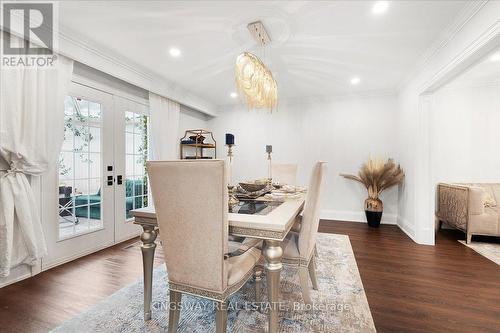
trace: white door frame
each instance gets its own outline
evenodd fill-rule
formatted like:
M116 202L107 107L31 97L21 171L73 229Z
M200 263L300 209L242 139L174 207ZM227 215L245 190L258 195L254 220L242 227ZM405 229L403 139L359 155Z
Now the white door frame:
M102 196L101 211L101 216L103 223L103 228L96 229L84 234L80 234L59 240L58 192L59 172L57 165L43 177L42 204L44 227L48 250L48 255L42 258L42 271L104 248L114 244L114 186L107 186L106 181L107 176L113 173L106 170L106 165L112 165L114 152L113 143L114 124L113 101L112 95L72 82L68 95L78 97L102 104L101 143L101 192Z
M436 186L433 181L430 139L431 132L430 115L433 111L434 99L434 93L482 59L489 53L500 46L500 21L498 21L493 26L478 37L470 46L465 49L452 61L434 75L432 79L423 86L419 94L419 106L417 138L417 149L415 159L416 176L415 203L415 220L416 222L415 239L418 243L431 245L435 245L435 219L436 205L435 198Z

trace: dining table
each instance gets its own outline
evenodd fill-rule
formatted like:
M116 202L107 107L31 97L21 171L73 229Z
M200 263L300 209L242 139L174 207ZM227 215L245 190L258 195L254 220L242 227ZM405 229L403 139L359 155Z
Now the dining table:
M274 333L279 331L279 301L280 275L282 268L282 259L283 251L281 246L294 223L296 218L302 211L306 196L302 194L289 199L275 200L268 200L262 197L251 200L243 200L234 208L228 208L229 235L254 238L263 240L262 254L265 259L265 268L267 281L268 307L268 332ZM143 263L144 285L144 320L150 320L152 315L151 308L152 296L153 264L156 246L156 240L159 230L154 206L130 210L134 218L134 223L142 227L143 231L140 238L142 242L141 247Z

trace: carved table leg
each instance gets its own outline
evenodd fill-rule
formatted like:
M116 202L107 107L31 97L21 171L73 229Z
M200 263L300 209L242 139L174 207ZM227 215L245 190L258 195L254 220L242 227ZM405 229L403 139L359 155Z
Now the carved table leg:
M143 260L144 293L144 320L146 321L151 319L152 286L153 265L154 259L155 250L156 246L155 241L157 234L154 226L143 225L143 232L141 235L141 239L142 243L141 248Z
M263 254L266 260L265 264L268 286L268 295L269 307L270 309L268 318L269 324L269 333L274 333L278 332L279 326L279 299L280 275L282 268L282 256L283 252L280 241L272 240L265 240L264 243Z

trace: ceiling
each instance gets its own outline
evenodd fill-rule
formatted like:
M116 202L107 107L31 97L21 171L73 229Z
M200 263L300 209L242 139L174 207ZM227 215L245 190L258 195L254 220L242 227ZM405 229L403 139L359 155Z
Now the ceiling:
M261 57L273 72L278 83L280 100L291 98L302 98L348 94L354 92L393 91L405 80L422 57L465 6L465 1L392 1L386 14L376 16L372 14L373 1L199 1L66 1L59 4L60 31L74 36L112 55L120 55L139 68L158 74L216 105L225 105L239 102L228 95L235 90L234 75L235 56L244 51L250 51ZM257 20L263 22L273 42L264 50L256 45L246 28L247 24ZM183 55L174 59L168 54L171 47L178 47ZM349 83L355 75L362 81L354 86Z

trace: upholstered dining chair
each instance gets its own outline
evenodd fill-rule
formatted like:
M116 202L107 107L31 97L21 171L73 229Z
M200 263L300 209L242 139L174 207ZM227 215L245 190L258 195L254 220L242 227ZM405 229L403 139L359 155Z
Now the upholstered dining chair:
M289 184L296 185L297 169L298 169L297 164L277 164L273 163L271 168L272 170L272 174L273 182L277 182L281 184Z
M209 161L160 161L148 162L147 166L166 262L170 294L169 321L168 332L176 332L180 317L180 304L183 292L215 301L217 306L216 315L216 332L226 332L227 320L227 300L229 296L239 290L254 273L254 269L261 256L259 248L251 247L244 249L235 255L228 253L228 211L227 174L224 161L218 160Z
M318 289L315 258L316 246L316 237L319 225L321 202L321 198L326 170L326 162L317 162L313 169L305 201L303 213L297 217L297 221L294 225L295 230L290 232L283 247L283 264L298 267L298 270L304 303L312 304L309 285L310 278L314 291Z

